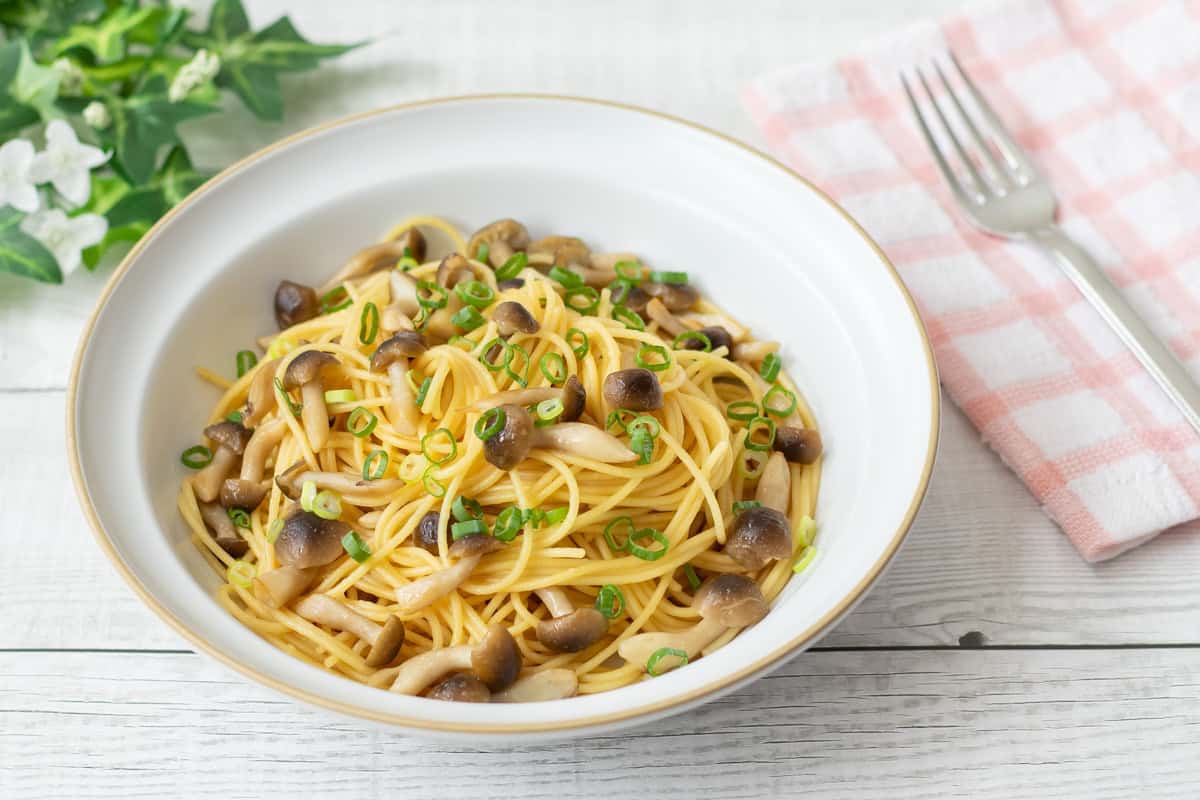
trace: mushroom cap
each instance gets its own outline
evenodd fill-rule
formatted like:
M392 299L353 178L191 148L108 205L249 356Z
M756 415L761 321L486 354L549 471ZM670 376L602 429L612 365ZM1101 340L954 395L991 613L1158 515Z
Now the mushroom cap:
M726 347L726 359L732 359L733 341L731 334L724 328L719 326L708 326L701 329L697 332L704 334L710 341L712 350L722 347ZM685 349L701 349L701 344L694 339L689 338L684 345Z
M491 693L487 686L478 678L469 672L458 672L445 677L427 690L424 696L430 699L460 702L490 702Z
M451 543L449 550L450 555L458 559L490 553L503 548L504 544L499 540L489 534L471 534L458 539Z
M474 673L492 691L504 690L516 680L521 664L521 656L515 641L507 629L499 624L490 625L482 641L471 651L471 662Z
M282 330L318 316L320 303L315 290L311 287L285 280L278 284L274 297L274 313L278 328Z
M419 263L424 262L426 254L426 241L421 231L415 227L410 227L401 232L393 241L400 243L402 248L407 248L411 253L413 258Z
M237 454L242 454L253 433L239 423L225 420L208 426L202 431L206 437L214 441L220 446L227 448Z
M377 668L385 666L394 660L400 649L406 637L406 630L404 624L399 617L393 615L389 617L375 640L365 661L368 667Z
M525 278L516 277L499 281L497 284L497 288L502 291L510 289L517 289L522 288L525 284Z
M790 522L780 511L763 506L744 509L733 522L733 529L726 542L724 552L747 570L758 570L771 560L791 557L792 551L792 536Z
M244 480L237 478L228 478L222 484L220 494L220 504L226 508L239 508L249 510L256 509L261 503L267 492L267 486L257 481Z
M783 453L787 461L806 465L814 463L820 456L823 450L821 436L817 430L788 426L782 426L777 428L773 446L775 450Z
M620 303L639 315L643 315L647 304L652 296L639 286L635 286L626 291Z
M299 476L308 470L308 464L302 459L275 476L275 482L285 496L292 500L298 500L302 489L298 481Z
M600 639L608 631L608 621L599 611L590 607L581 607L564 616L542 620L537 624L537 635L540 642L556 652L572 653L581 651Z
M695 305L699 298L699 292L688 284L645 282L641 286L649 296L656 297L672 312L689 310Z
M509 218L505 218L492 222L476 231L470 238L467 248L468 252L473 255L478 252L480 244L501 241L506 243L514 250L524 250L530 243L528 232L524 225L517 221Z
M422 548L435 556L439 555L438 538L438 530L440 515L438 511L429 511L420 520L413 536L413 544Z
M764 618L770 609L757 583L745 576L733 574L721 574L705 582L697 591L693 601L704 619L715 619L726 627L738 628L753 624Z
M574 264L590 265L590 250L582 240L576 237L560 236L547 236L529 244L529 253L545 253L553 256L553 264L564 267Z
M446 288L452 288L459 282L470 279L475 275L467 258L458 253L451 253L440 262L436 275L436 282Z
M611 372L605 379L603 386L604 397L611 407L639 411L648 411L660 409L663 404L662 390L657 378L653 372L644 368L631 368Z
M290 390L301 386L317 378L326 369L340 364L339 360L331 354L318 350L307 350L296 356L287 366L283 380L284 388Z
M505 404L499 407L505 414L505 423L501 430L484 442L484 454L487 461L501 470L510 470L525 459L532 446L534 427L531 415L523 406L512 404Z
M562 387L561 399L563 404L563 412L558 419L563 422L577 421L584 412L587 396L582 383L576 375L570 375Z
M313 513L298 509L286 518L282 529L274 545L276 556L282 564L303 568L327 565L337 559L344 551L340 540L351 530L349 525L339 520L326 520Z
M420 355L428 349L421 333L411 330L401 330L382 342L371 356L370 365L371 371L378 372L383 371L393 363L402 358L411 358Z
M521 303L514 301L505 301L500 303L493 309L492 318L496 325L500 336L507 337L515 333L533 334L539 330L539 323L529 310Z

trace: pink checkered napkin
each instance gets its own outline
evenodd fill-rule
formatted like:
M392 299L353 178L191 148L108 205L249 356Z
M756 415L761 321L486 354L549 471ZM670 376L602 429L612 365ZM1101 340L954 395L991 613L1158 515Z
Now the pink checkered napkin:
M1106 559L1200 515L1200 439L1065 277L1034 248L978 234L957 211L913 123L896 73L952 48L985 94L1050 177L1061 199L1061 223L1094 256L1163 338L1200 376L1200 1L1021 0L989 6L980 12L915 26L833 65L793 67L765 76L748 87L744 101L777 153L804 175L811 177L859 219L897 265L922 310L947 391L1089 561Z

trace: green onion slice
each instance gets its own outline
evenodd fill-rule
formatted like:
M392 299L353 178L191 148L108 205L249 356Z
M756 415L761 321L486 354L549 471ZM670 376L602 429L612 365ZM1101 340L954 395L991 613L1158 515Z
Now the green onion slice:
M417 291L418 303L425 309L439 309L445 307L448 301L448 292L445 288L434 282L426 280L417 281Z
M603 531L603 536L606 543L612 552L626 552L632 537L636 529L632 518L628 516L622 516L614 519L607 524ZM621 528L628 528L624 531L625 541L619 544L616 541L615 537L622 532Z
M320 312L323 314L333 313L344 309L350 306L352 302L348 292L344 286L338 286L320 298Z
M605 618L611 620L620 617L625 608L625 598L620 588L612 584L604 584L596 596L595 607Z
M532 527L537 528L543 524L547 513L540 509L531 509L523 513L525 522Z
M565 520L569 511L569 507L558 507L560 508L553 509L545 514L544 520L546 525L555 525L560 523Z
M346 421L346 428L352 435L358 438L364 438L370 435L375 429L379 421L377 415L363 407L359 406L352 410Z
M656 372L664 371L671 366L671 357L666 347L641 343L635 356L635 362L637 366ZM651 356L656 357L652 361Z
M302 485L302 490L299 501L302 509L306 511L313 511L312 507L318 491L315 482L311 480L305 480Z
M659 649L652 653L647 662L646 667L647 674L653 677L656 677L672 669L676 669L687 665L688 661L688 656L686 651L675 648L664 647ZM659 670L659 663L665 658L673 658L680 662L667 669Z
M342 508L340 496L335 492L328 490L324 490L317 494L312 503L312 512L323 519L332 520L337 519L341 516Z
M355 402L358 398L354 391L350 389L341 389L339 390L330 390L324 392L324 401L328 404Z
M758 478L762 473L767 459L765 455L761 453L751 451L747 451L743 455L738 465L738 469L739 473L743 478L752 480Z
M236 423L241 424L243 423L244 419L242 412L235 410L226 415L225 420Z
M689 279L687 272L679 271L651 271L649 277L650 281L666 284L687 284Z
M469 520L456 522L452 524L451 529L452 540L456 541L467 536L483 534L487 534L488 530L487 524L482 519L471 519Z
M251 588L253 581L257 574L257 569L254 564L241 560L235 560L227 569L227 578L229 582L242 588L247 589Z
M701 582L695 570L691 564L686 564L682 567L690 588L693 592L699 588L701 584Z
M594 315L599 306L600 300L599 292L592 286L579 286L568 289L564 296L564 303L573 310L582 315Z
M589 337L581 330L577 328L569 328L564 337L566 342L572 349L577 358L582 358L587 355L589 348ZM572 340L577 337L579 340L579 344L572 344Z
M791 391L778 384L774 384L763 397L763 409L765 413L781 417L789 416L797 407L797 398ZM782 406L778 400L781 396L786 403Z
M549 399L539 402L535 408L535 416L538 423L551 424L560 417L564 410L564 405L561 398L549 398Z
M482 441L487 441L501 431L507 422L505 409L498 406L489 409L475 422L474 431L477 437Z
M474 340L464 336L456 334L449 339L447 344L470 353L477 346L478 342Z
M615 409L608 414L605 425L605 430L611 429L615 425L623 430L627 430L628 423L626 417L636 419L638 415L637 412L627 409Z
M726 415L731 419L739 421L748 422L759 416L759 406L755 403L751 401L736 401L728 405L726 411Z
M694 330L682 332L675 337L672 343L672 348L677 350L684 349L694 349L686 346L688 341L697 341L701 345L700 349L704 352L711 352L713 348L711 339L705 334L700 331Z
M440 427L422 437L421 442L421 452L431 464L438 465L444 464L454 459L457 454L457 443L452 433L448 428ZM432 450L439 435L449 443L449 453L439 459L432 456Z
M182 464L191 469L200 469L208 465L213 459L213 453L208 447L201 445L195 445L184 450L181 455L180 459Z
M806 515L801 518L797 533L800 539L806 546L812 544L816 534L816 523L812 517Z
M355 561L359 563L365 562L371 556L371 551L359 534L354 531L349 531L341 540L342 547L350 557Z
M568 289L575 289L584 285L583 277L577 273L559 266L555 265L548 271L548 277Z
M527 377L531 364L529 353L521 344L509 343L508 346L510 355L505 366L505 373L521 386L526 388L527 384ZM513 365L513 361L518 353L522 357L521 368L519 372Z
M631 555L646 561L655 561L663 557L669 549L669 541L664 533L652 528L643 528L632 533L627 540L627 550ZM636 540L650 538L662 546L656 549L650 549L637 544Z
M422 382L416 393L414 404L419 408L423 405L431 385L432 381L432 377L425 377Z
M302 405L293 401L291 397L285 389L281 379L275 377L274 383L278 393L289 409L293 416L300 416Z
M624 324L627 329L641 331L645 331L645 322L637 313L625 306L619 305L613 307L611 314L611 318Z
M395 266L396 269L402 272L408 272L420 265L411 254L411 250L407 247L405 250L405 255L398 260Z
M738 501L732 504L732 510L735 517L743 511L749 508L759 507L763 504L755 500L749 500L747 501Z
M482 263L487 264L490 253L490 246L485 242L479 245L476 252L475 260Z
M504 509L496 518L492 533L496 539L506 542L512 541L520 530L524 523L524 512L519 507L511 506Z
M817 554L817 547L810 545L804 549L792 568L793 574L799 574L806 570L814 560Z
M627 261L618 261L614 266L614 270L619 278L630 281L635 285L641 282L643 275L643 268L641 263L637 261Z
M510 345L504 340L498 337L495 337L484 345L479 356L479 360L489 371L498 372L507 368L512 360L513 356L513 352ZM492 360L491 352L497 348L500 348L500 352L503 356L503 360L498 363Z
M237 375L238 379L242 377L257 365L257 357L254 352L247 350L242 350L237 352L235 359Z
M643 432L652 438L656 438L661 432L661 426L658 420L652 416L646 415L640 415L636 417L627 425L626 430L632 435Z
M252 526L249 514L245 510L238 508L232 508L227 510L227 514L235 526L248 529Z
M495 292L490 286L478 279L457 284L454 290L463 303L481 309L485 308L492 303L495 297Z
M543 355L539 361L539 366L542 373L551 384L556 386L564 383L567 377L567 368L564 357L560 353L554 352L548 352Z
M654 449L654 438L644 431L638 431L632 435L629 445L631 451L639 455L639 464L647 464L651 463Z
M481 314L478 309L472 306L464 306L452 315L452 323L466 332L471 332L485 324L486 321Z
M471 498L467 498L460 495L453 502L451 511L455 520L460 521L466 521L472 519L482 519L483 515L482 507L477 500Z
M422 483L427 493L434 497L439 498L444 496L446 490L444 485L433 475L433 467L429 466L425 471L422 477Z
M362 474L364 480L369 481L381 479L384 475L388 467L390 458L387 452L381 449L374 449L366 458L363 465Z
M366 345L373 343L378 333L380 321L379 310L375 303L369 302L364 305L360 320L359 342Z
M607 288L609 289L611 302L615 305L625 304L630 293L634 287L634 283L628 279L618 278L610 283Z
M528 262L528 258L526 252L516 252L506 260L500 268L495 270L495 276L498 281L511 279L517 277L525 268Z
M274 544L282 531L284 524L284 519L280 517L271 522L267 529L267 540L269 544Z
M765 356L760 366L760 374L767 382L771 382L775 381L781 368L781 360L777 353L771 352Z
M747 450L768 451L773 447L776 431L776 426L774 421L766 417L757 416L750 420L747 426L744 445ZM765 430L766 442L756 439L754 435Z

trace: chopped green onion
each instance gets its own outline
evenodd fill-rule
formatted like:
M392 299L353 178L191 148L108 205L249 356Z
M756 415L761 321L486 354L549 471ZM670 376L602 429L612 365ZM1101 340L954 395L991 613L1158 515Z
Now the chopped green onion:
M375 429L378 423L378 418L374 413L360 406L352 410L346 421L346 427L348 431L357 438L364 438L370 435ZM366 420L364 424L359 424L361 420Z
M513 357L513 352L510 345L504 340L498 337L495 337L484 345L478 359L489 371L498 372L507 368ZM490 353L498 347L500 348L504 358L502 362L498 363L491 360Z
M816 534L816 524L812 517L806 515L802 517L798 529L798 534L801 541L807 546L812 544Z
M762 416L757 416L748 422L744 444L746 450L769 451L774 443L776 428L774 421ZM755 440L754 435L759 431L766 431L766 442Z
M793 574L801 574L812 563L816 556L817 552L817 547L809 545L804 549L792 568Z
M674 648L665 647L657 650L652 653L647 662L646 667L647 674L653 677L657 677L665 672L688 665L688 656L685 650ZM665 658L673 658L680 662L671 667L660 671L657 665Z
M432 379L431 377L425 377L416 393L415 404L419 409L423 404L431 385Z
M492 534L498 540L506 542L512 541L520 530L524 523L524 513L519 507L511 506L500 512L495 521Z
M387 452L381 449L375 449L368 455L364 461L362 472L363 479L368 481L381 479L385 474L389 464L389 456Z
M457 443L451 431L444 427L440 427L422 437L421 442L421 452L431 464L441 465L455 458L457 454ZM440 435L449 442L449 453L440 459L435 459L431 453L436 438Z
M495 297L495 292L490 286L480 280L472 280L467 282L459 283L454 290L456 294L466 305L482 309L491 304Z
M434 497L439 498L444 496L446 490L444 485L433 475L433 467L429 466L425 471L422 477L422 483L427 493Z
M487 441L501 431L507 423L505 410L500 405L487 410L475 423L474 432L480 440Z
M253 585L253 581L257 574L257 569L254 564L241 560L235 560L227 569L227 578L229 582L238 586L244 589L249 589Z
M525 522L532 527L537 528L543 524L547 513L540 509L530 509L524 513Z
M395 269L404 272L408 272L420 265L411 254L411 248L405 248L405 254L396 262Z
M373 343L378 333L380 321L379 310L375 303L369 302L364 305L360 320L359 340L361 344L368 345Z
M701 345L700 349L704 352L711 352L713 348L711 339L705 334L700 331L694 330L682 332L675 337L672 343L673 349L695 349L686 346L689 341L697 341Z
M614 266L614 270L620 278L631 281L635 285L641 282L643 275L641 262L635 261L618 261Z
M529 353L521 344L509 343L508 347L510 355L505 366L505 373L522 387L527 387L527 377L531 364ZM519 373L512 365L513 359L519 353L523 358L523 363L522 368Z
M728 405L726 411L726 415L731 419L739 421L748 422L759 416L759 406L751 401L736 401Z
M663 557L669 549L669 542L664 533L652 528L643 528L632 533L627 540L627 551L632 555L640 559L648 561L655 561ZM641 538L650 538L662 546L661 548L653 550L638 545L635 540Z
M268 347L266 353L266 358L271 359L278 358L294 349L296 345L289 339L280 335L275 338Z
M735 517L738 515L744 510L748 508L760 507L762 505L759 501L753 500L746 501L739 501L732 504L732 511Z
M500 268L495 270L495 276L498 281L511 279L517 277L525 268L528 262L528 258L525 252L516 252L506 260Z
M448 290L434 282L426 280L417 281L417 296L419 305L426 309L439 309L445 307L448 301Z
M275 377L274 382L275 386L280 396L294 416L300 416L302 405L293 401L288 393L285 389L281 379Z
M768 414L783 417L790 415L797 407L797 398L791 391L778 384L774 384L763 397L763 410ZM779 395L786 399L787 405L781 406L772 401Z
M490 246L485 242L479 245L476 252L475 260L482 263L487 264L490 253Z
M652 437L644 431L639 431L632 435L629 445L631 451L639 455L639 464L647 464L651 463L654 449L654 437Z
M482 519L471 519L469 520L456 522L452 524L451 529L452 540L456 541L467 536L483 534L487 534L488 530L487 524Z
M535 408L535 416L539 424L549 424L554 422L564 412L564 405L561 398L549 398L549 399L539 402Z
M236 365L237 376L239 379L256 366L257 362L257 358L256 354L248 350L242 350L237 352L235 359Z
M235 410L226 415L225 420L239 424L243 424L244 418L242 412Z
M634 287L634 283L627 279L619 278L610 283L607 288L609 289L611 302L615 305L625 304L630 293Z
M635 356L635 362L637 366L656 372L664 371L671 366L671 357L666 347L641 343ZM657 356L657 360L651 360L649 356Z
M227 510L227 515L235 526L247 529L251 527L251 522L249 514L245 510L238 508L232 508Z
M447 343L452 346L468 352L472 351L477 346L478 342L467 337L456 334L449 339Z
M652 438L656 438L661 432L661 425L657 419L648 415L639 415L629 423L626 427L627 432L631 435L636 435L641 431Z
M684 564L683 569L684 573L690 587L693 592L699 588L701 584L701 582L697 574L691 564Z
M205 446L201 445L195 445L184 450L181 455L181 463L185 466L191 469L200 469L208 465L213 459L213 454L211 450Z
M267 540L269 544L274 544L282 531L284 524L284 519L280 517L271 522L267 529Z
M341 540L342 547L350 557L355 561L359 563L363 563L369 559L371 552L369 548L359 534L354 531L349 531Z
M744 478L752 480L758 478L762 473L767 459L765 455L758 452L748 451L744 453L742 458L738 465L739 474Z
M302 490L300 498L300 505L303 510L311 512L313 509L313 504L318 492L315 481L307 480L302 483Z
M357 396L353 390L347 389L340 390L330 390L324 392L324 400L327 404L346 403L357 401Z
M595 607L605 618L610 620L618 618L623 613L625 606L625 598L620 588L612 584L604 584L596 596Z
M614 519L607 524L603 531L603 536L606 543L612 552L623 552L627 551L630 539L635 531L635 526L631 517L627 516L622 516ZM615 537L619 531L616 526L627 526L626 538L623 543L617 544Z
M760 366L760 374L767 382L771 382L775 381L781 368L781 360L777 353L771 352L765 356Z
M610 412L606 418L605 431L611 428L615 425L619 426L622 430L627 430L628 423L623 419L627 415L636 419L638 415L636 412L626 409L617 409Z
M486 321L476 307L468 305L455 312L451 320L453 324L469 333L474 330L485 324Z
M560 523L565 520L569 511L569 507L562 507L553 509L545 514L545 523L548 525L555 525Z
M352 301L347 290L344 286L338 286L320 298L320 312L323 314L333 313L344 309L351 305Z
M453 501L451 512L455 520L460 521L466 521L472 519L482 519L483 515L482 507L477 500L470 498L466 498L460 495Z
M568 289L575 289L583 286L584 282L582 276L575 272L556 265L548 271L548 277Z
M613 307L611 314L612 319L623 323L628 330L645 331L645 322L637 313L625 306L619 305Z
M681 271L651 271L649 277L650 281L666 284L688 284L688 273Z
M569 328L563 338L572 349L577 358L582 358L587 355L589 348L589 338L586 333L577 328ZM577 335L580 341L578 345L571 344L572 338Z
M586 286L581 286L568 289L564 296L564 303L573 310L583 315L590 315L595 313L599 306L600 299L599 294L594 287ZM576 302L576 298L583 298L583 303Z
M560 353L554 352L546 352L541 358L539 362L539 366L542 373L550 383L552 385L561 385L567 379L567 369L564 357Z

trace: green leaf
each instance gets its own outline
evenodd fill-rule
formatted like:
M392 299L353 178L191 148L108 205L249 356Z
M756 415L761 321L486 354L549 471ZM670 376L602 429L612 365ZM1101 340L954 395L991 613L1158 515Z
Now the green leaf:
M95 22L71 27L65 36L54 47L54 55L59 56L72 49L81 48L92 53L99 62L104 63L116 61L124 57L126 50L126 34L146 22L165 13L162 9L150 8L137 8L127 5L118 5Z
M216 83L235 92L255 115L263 119L278 121L282 119L283 100L278 78L275 72L268 68L239 62L227 63L223 61L221 69L216 78Z
M147 82L144 93L109 103L113 121L111 135L115 144L116 156L114 164L134 185L146 183L154 173L159 151L162 147L180 142L176 125L186 120L219 111L216 106L187 100L174 103L168 101L166 80L161 76L156 76Z
M286 15L253 36L244 56L244 61L270 67L279 71L301 71L318 67L320 59L338 56L358 47L363 43L347 45L325 45L308 42L296 30Z
M208 33L221 42L227 42L250 31L249 22L240 0L217 0L214 4L210 13Z
M19 102L37 109L44 116L50 115L58 92L60 75L57 70L39 65L33 58L26 43L21 41L18 67L9 91Z
M62 283L63 279L61 271L53 254L35 239L22 231L19 226L24 215L9 206L0 210L0 270L48 283Z
M22 48L20 40L13 40L0 46L0 89L8 89L15 78L20 64Z
M16 135L24 128L39 121L40 117L36 109L20 103L5 92L0 91L0 141Z
M20 30L35 46L49 36L63 32L72 25L91 17L105 9L105 0L8 0L8 2L0 2L0 22Z

